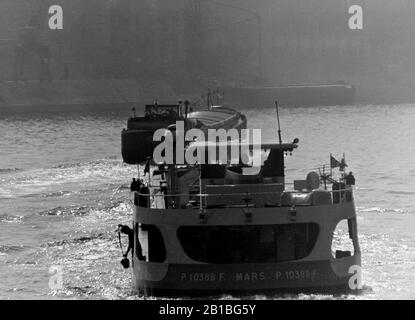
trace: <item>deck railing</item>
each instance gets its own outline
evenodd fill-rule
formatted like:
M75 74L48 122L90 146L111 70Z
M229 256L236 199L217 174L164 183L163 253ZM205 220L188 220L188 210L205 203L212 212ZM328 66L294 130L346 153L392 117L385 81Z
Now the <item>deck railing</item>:
M275 192L236 192L215 194L209 193L168 194L164 194L159 190L154 190L149 194L144 194L137 192L134 193L134 205L142 207L148 207L156 209L183 209L187 208L202 209L216 208L271 207L313 206L318 206L344 203L353 201L353 191L352 187L348 187L338 190L330 190L318 189L311 191L303 191L287 190Z

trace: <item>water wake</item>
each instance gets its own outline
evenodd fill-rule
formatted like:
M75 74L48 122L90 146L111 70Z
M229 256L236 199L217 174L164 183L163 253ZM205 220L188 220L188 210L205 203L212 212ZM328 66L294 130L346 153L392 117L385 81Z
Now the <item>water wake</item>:
M358 208L358 212L363 213L370 213L389 214L404 214L408 213L408 211L403 209L397 208L386 208L374 207L370 207L368 208Z
M40 212L39 215L44 216L82 216L87 214L91 211L91 207L85 206L73 206L65 207L60 206Z
M55 247L72 244L80 244L84 243L98 239L105 239L107 238L104 233L97 233L99 234L95 234L88 236L82 236L78 238L71 239L67 239L56 241L49 242L46 244L42 245L42 247Z
M10 254L16 252L20 252L26 249L26 247L22 245L0 245L0 253L6 254Z
M24 219L24 216L18 216L6 214L0 214L0 223L22 223Z
M16 168L0 168L0 174L5 174L13 172L22 171L22 169Z

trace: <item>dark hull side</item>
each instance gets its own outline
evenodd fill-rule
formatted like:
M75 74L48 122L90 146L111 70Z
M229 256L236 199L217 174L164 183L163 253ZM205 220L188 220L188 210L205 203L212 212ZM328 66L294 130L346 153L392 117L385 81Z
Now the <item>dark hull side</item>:
M135 131L128 130L124 130L121 135L121 144L122 156L125 163L130 164L139 164L145 162L149 157L152 158L154 149L159 142L154 142L152 138L153 138L154 131L142 130L133 130Z
M155 266L149 266L135 259L134 271L136 277L135 288L141 294L159 296L203 296L221 294L244 295L257 293L264 294L297 293L358 293L358 290L352 290L349 285L351 275L347 271L350 266L360 265L360 255L334 261L327 260L315 261L302 261L282 263L274 263L227 265L210 264L200 265L173 264L169 265L165 277L158 281L147 281L139 280L140 275L151 270ZM341 273L334 271L342 269Z
M153 136L156 130L166 128L171 124L175 124L177 120L165 121L153 121L142 118L136 123L134 128L123 130L121 134L121 148L123 160L128 164L140 164L153 157L153 151L161 141L153 142ZM188 120L178 119L177 121L184 121L187 128L197 128L207 132L208 129L217 129L219 128L227 130L233 128L238 130L246 128L247 122L245 116L238 112L230 109L225 109L221 111L219 110L211 111L207 110L200 113L200 118L197 111L194 116L190 115Z

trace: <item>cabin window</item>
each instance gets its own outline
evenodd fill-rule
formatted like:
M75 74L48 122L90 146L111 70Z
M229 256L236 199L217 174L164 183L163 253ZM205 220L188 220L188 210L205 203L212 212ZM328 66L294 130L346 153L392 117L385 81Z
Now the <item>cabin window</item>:
M256 263L277 262L298 260L304 258L310 254L316 242L319 231L318 225L314 223L303 223L301 224L267 225L245 226L183 226L178 229L178 238L185 252L191 259L201 262L223 264Z
M354 218L352 219L345 219L341 221L337 224L336 228L333 234L332 245L332 254L334 258L338 259L354 255L354 254L360 250L359 248L357 234L357 226L356 219Z
M154 225L141 224L138 235L140 243L142 247L142 252L145 257L146 255L146 261L151 262L158 262L160 263L165 261L166 257L166 249L163 237L159 229ZM137 250L136 252L137 256L138 254ZM138 249L136 245L136 250Z

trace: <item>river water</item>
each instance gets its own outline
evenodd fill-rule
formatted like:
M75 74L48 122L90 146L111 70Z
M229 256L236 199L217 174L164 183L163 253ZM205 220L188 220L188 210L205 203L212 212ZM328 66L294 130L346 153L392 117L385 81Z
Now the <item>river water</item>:
M131 269L123 270L119 262L121 256L115 231L118 223L130 223L132 208L129 184L138 168L123 164L120 155L120 133L129 115L129 110L93 112L86 111L43 113L38 111L15 113L0 109L0 299L143 299L131 290L132 277ZM357 183L355 197L358 214L359 238L362 251L363 283L364 289L361 295L328 296L320 295L256 296L247 298L270 299L415 299L415 105L364 105L280 109L283 140L290 141L296 137L300 139L299 148L286 159L287 180L303 179L310 170L329 161L330 152L339 160L345 152L348 169L353 171ZM270 141L276 136L276 118L274 109L242 110L247 116L250 128L261 128L263 140ZM63 290L51 290L49 284L54 266L61 269L63 277Z

